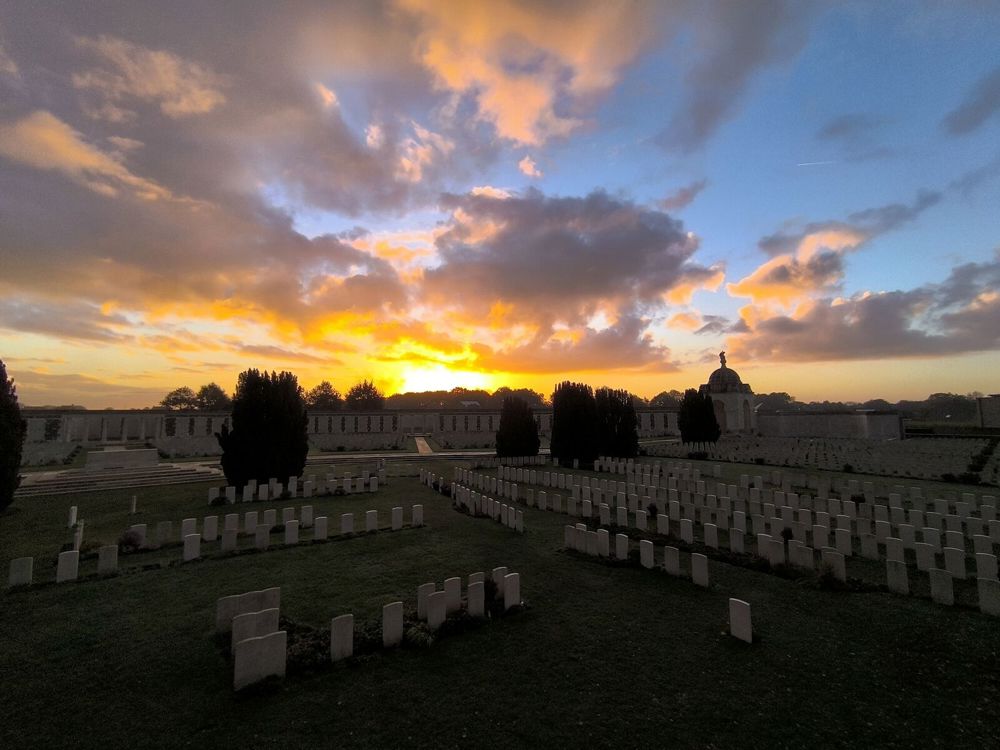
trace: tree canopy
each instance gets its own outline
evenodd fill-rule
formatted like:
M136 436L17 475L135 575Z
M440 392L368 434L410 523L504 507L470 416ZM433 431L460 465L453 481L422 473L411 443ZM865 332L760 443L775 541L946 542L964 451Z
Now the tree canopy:
M638 421L632 395L627 390L614 390L606 387L598 389L595 393L595 401L598 447L598 455L626 458L635 458L638 454Z
M702 394L692 388L685 391L678 415L678 425L683 443L691 443L718 442L721 432L714 410L714 406L710 393Z
M27 430L26 421L22 418L14 381L8 377L4 362L0 359L0 512L12 503L14 494L20 484L21 478L19 474L23 445Z
M498 457L537 456L540 444L537 423L530 407L527 402L518 397L508 396L502 403L499 425L496 435L496 449Z
M586 384L565 381L557 385L552 397L552 415L551 453L562 465L569 465L575 458L582 464L592 463L598 454L596 404L592 389Z
M323 381L306 393L305 398L307 407L315 411L337 411L342 409L344 405L344 401L339 391L328 381Z
M196 393L191 387L180 387L168 393L160 403L160 407L174 411L229 411L233 402L222 387L213 382L202 386Z
M232 405L232 401L223 388L213 382L201 387L195 396L196 408L203 411L228 411Z
M199 407L196 393L189 387L184 386L176 389L168 393L159 404L163 407L169 410L195 410Z
M377 388L373 382L366 379L350 388L344 398L347 409L354 411L373 411L383 409L385 400L383 393Z
M303 395L295 376L291 372L269 373L250 369L240 374L233 402L232 429L225 425L216 436L223 451L221 462L228 483L238 487L244 486L251 478L264 483L273 476L284 482L291 476L300 476L304 468L308 451L307 420Z

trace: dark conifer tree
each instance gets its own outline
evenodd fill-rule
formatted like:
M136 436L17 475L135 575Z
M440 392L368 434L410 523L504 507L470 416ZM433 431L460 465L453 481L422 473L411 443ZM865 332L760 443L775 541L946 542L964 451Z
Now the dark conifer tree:
M509 396L504 398L501 410L499 426L496 436L497 457L510 457L533 456L538 454L540 443L537 423L531 409L526 401L517 397Z
M551 453L562 465L570 465L575 458L582 464L592 464L598 454L596 407L593 391L590 387L584 384L566 381L557 386L552 397L553 418L551 444Z
M233 402L232 429L224 425L222 431L215 434L223 451L221 464L229 484L242 488L251 478L263 483L273 476L284 482L291 476L300 476L304 468L308 451L307 418L302 390L293 374L288 372L268 373L250 369L240 374Z
M608 388L600 388L595 393L595 398L598 444L598 455L620 458L635 458L638 454L638 421L631 394L624 390L615 390Z
M19 486L21 478L19 474L23 444L27 430L26 421L22 418L14 382L8 378L4 363L0 359L0 512L12 503L15 492Z

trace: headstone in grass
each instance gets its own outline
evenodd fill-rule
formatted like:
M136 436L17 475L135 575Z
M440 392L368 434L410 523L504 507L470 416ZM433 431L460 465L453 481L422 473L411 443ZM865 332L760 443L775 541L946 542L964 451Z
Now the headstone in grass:
M234 655L234 690L239 690L273 676L284 677L286 666L287 632L279 631L265 636L247 639L237 643ZM266 491L266 485L261 487Z
M750 604L745 601L733 598L729 598L729 612L730 634L734 637L747 643L753 643L753 634Z
M401 601L387 604L383 606L382 624L383 636L383 646L387 648L398 646L402 643L404 619L404 611L403 604Z
M346 614L331 619L331 635L330 658L334 662L349 658L353 655L354 639L354 614Z
M8 584L11 587L31 584L33 575L33 557L20 557L12 560L10 564Z

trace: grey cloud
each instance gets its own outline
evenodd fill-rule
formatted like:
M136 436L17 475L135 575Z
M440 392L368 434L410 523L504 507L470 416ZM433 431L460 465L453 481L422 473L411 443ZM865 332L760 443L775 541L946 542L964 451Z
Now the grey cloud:
M678 189L657 203L663 209L669 211L675 211L680 210L691 204L700 193L707 187L708 183L707 179L701 179Z
M820 5L782 0L763 0L759 2L726 2L690 5L696 61L685 77L686 89L680 109L655 140L667 149L689 152L699 149L734 112L743 93L759 69L791 59L800 52L807 40L810 23Z
M1000 284L1000 258L982 263L971 263L955 268L943 283L926 285L907 291L896 291L841 300L821 299L802 317L775 316L760 322L753 330L735 336L728 342L736 357L780 361L856 360L924 356L941 356L980 351L1000 350L1000 300L990 295Z
M941 200L942 194L936 191L920 190L911 204L895 203L854 212L844 221L834 220L808 223L800 228L792 230L783 230L761 238L758 244L759 248L770 256L793 253L803 239L812 234L825 231L838 231L855 233L862 236L864 241L893 230L914 219Z
M16 331L41 334L65 339L112 343L124 341L127 337L115 330L113 326L128 326L128 320L123 315L104 315L97 305L78 303L29 302L22 299L0 300L0 328Z
M849 113L832 118L817 133L818 138L824 140L855 140L868 134L883 123L881 119L865 113Z
M477 364L487 369L539 373L559 373L600 370L673 372L678 369L672 361L669 349L655 344L650 335L643 333L650 321L633 315L618 320L615 325L600 331L588 329L583 337L575 342L548 341L546 333L522 346L509 350L486 352L480 352Z
M444 196L443 205L463 217L437 240L441 264L425 274L425 291L433 297L481 313L487 311L495 300L503 300L534 320L581 322L603 301L629 308L660 304L660 297L681 283L702 281L716 272L691 261L698 244L684 232L682 223L661 212L642 208L627 200L614 198L601 191L574 198L548 197L533 188L524 195L504 199L481 195ZM477 236L480 227L491 227L492 235L484 238Z
M951 135L964 135L977 130L1000 111L1000 66L979 79L958 106L946 115L942 122L942 127Z

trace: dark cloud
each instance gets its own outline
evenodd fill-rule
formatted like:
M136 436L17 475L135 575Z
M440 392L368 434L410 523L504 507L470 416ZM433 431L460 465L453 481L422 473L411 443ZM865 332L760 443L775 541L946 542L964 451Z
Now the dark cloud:
M707 179L701 179L678 189L673 193L666 197L658 203L659 207L667 211L675 211L680 210L691 204L700 193L707 187L708 183Z
M965 135L978 129L1000 110L1000 66L979 79L958 106L946 115L942 122L942 127L952 135Z
M575 341L550 340L545 333L527 344L509 349L481 351L476 364L488 370L534 373L558 373L603 370L657 372L672 372L677 370L668 348L655 344L651 336L644 332L652 321L631 316L621 319L605 330L585 329L584 335Z
M733 325L727 317L723 316L707 314L702 316L703 325L694 331L695 335L706 335L708 334L717 335L729 332L736 332Z
M925 285L913 290L861 295L845 300L821 299L800 317L780 315L764 319L745 333L733 337L728 342L735 356L744 359L760 359L776 361L811 361L872 359L947 355L1000 349L1000 300L995 291L1000 285L1000 258L1000 254L994 261L959 265L942 284Z
M130 325L128 319L119 314L104 314L98 306L82 303L70 303L39 301L33 302L19 299L0 300L0 328L29 333L35 333L65 339L101 343L119 343L128 338L116 329Z
M580 198L547 197L534 188L523 195L503 199L484 195L446 195L442 204L453 211L454 225L437 240L441 264L425 274L425 292L438 301L482 313L498 301L513 305L515 315L538 321L584 322L602 301L623 309L659 305L663 295L684 284L701 284L718 272L691 261L698 244L680 222L659 211L649 210L599 191Z
M659 144L671 150L690 152L700 148L735 111L742 95L760 69L785 61L797 55L806 43L810 22L822 6L813 3L782 0L764 0L756 2L726 2L692 5L693 49L697 59L684 77L686 85L681 106L662 133L656 139Z
M852 236L858 239L853 246L895 229L904 224L913 220L929 208L937 204L942 199L942 193L935 191L921 190L911 204L895 203L854 212L848 216L846 221L835 220L809 223L797 229L780 231L764 237L758 242L758 247L768 255L773 256L795 252L801 242L811 235L817 235L823 233L833 233L837 235Z
M869 114L861 113L849 113L832 118L817 132L817 137L822 140L840 140L853 141L865 136L883 124L883 120Z

